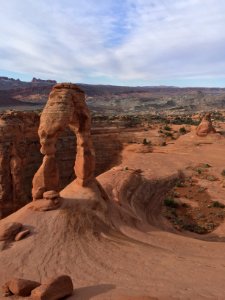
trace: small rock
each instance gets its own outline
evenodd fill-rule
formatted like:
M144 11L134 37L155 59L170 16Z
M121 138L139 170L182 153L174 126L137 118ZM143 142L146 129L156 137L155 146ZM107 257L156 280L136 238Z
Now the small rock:
M30 233L30 230L28 229L26 230L24 230L18 233L15 238L15 241L18 241L22 239Z
M62 275L50 280L45 284L42 284L42 285L34 289L31 294L31 299L36 300L56 300L69 296L73 293L73 285L72 281L70 277L66 275Z
M32 202L29 208L34 210L37 211L47 211L57 209L59 207L60 201L58 200L53 200L55 201L50 200L42 199L41 200L37 200ZM56 201L56 203L54 202Z
M26 297L30 295L32 290L33 290L39 286L41 284L35 281L28 280L24 279L14 278L7 283L9 289L12 294L19 296Z
M0 226L0 241L11 240L9 239L14 239L17 233L21 230L23 225L20 223L12 222L8 222L10 223L5 223L1 225Z
M11 291L10 291L7 283L6 283L2 286L1 290L3 298L4 297L8 297L12 295Z
M53 190L49 191L48 191L43 194L43 198L47 200L55 200L59 198L59 193Z

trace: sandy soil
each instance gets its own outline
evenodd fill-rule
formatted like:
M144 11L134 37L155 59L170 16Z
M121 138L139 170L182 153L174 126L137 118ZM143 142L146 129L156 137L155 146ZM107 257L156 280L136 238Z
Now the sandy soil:
M225 139L216 134L202 138L196 137L193 131L168 144L166 147L155 147L149 152L143 150L143 144L124 148L122 164L101 175L97 179L101 186L96 181L88 188L80 188L74 181L60 193L64 199L61 208L53 211L43 212L32 211L29 204L0 222L16 221L23 223L25 227L31 229L31 235L18 242L6 243L0 242L0 280L1 284L13 276L41 281L58 274L65 274L70 275L73 281L75 290L73 295L68 299L144 299L224 299L225 245L225 226L223 222L215 231L203 237L193 233L176 231L170 223L162 214L162 204L166 194L175 184L178 177L190 174L190 169L200 163L206 163L211 166L210 173L218 178L217 182L198 178L198 185L207 187L207 192L210 198L218 200L225 205L222 171L225 167Z

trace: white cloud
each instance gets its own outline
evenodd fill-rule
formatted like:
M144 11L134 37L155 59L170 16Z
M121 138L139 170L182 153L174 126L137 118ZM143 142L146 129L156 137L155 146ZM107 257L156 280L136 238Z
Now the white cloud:
M225 2L221 0L129 0L122 1L104 0L87 0L83 1L71 0L41 0L37 1L29 0L11 0L1 3L0 18L0 68L5 70L29 74L42 77L77 82L99 81L104 80L109 82L142 81L165 79L188 78L225 77Z

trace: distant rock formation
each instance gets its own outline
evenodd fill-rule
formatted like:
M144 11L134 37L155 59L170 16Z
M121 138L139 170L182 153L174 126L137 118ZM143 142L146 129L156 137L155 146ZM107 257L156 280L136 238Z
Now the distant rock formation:
M211 115L210 113L206 113L201 122L197 128L196 130L196 134L199 136L206 136L210 133L216 133L216 131L213 126L212 123L211 119Z
M62 83L54 86L47 103L42 113L40 120L40 124L38 132L40 138L41 148L41 152L44 156L43 163L35 175L33 181L32 195L34 200L43 198L43 193L46 191L59 189L59 173L57 163L55 156L56 150L56 143L60 133L68 127L75 133L77 140L77 150L74 170L77 178L77 183L83 186L87 185L94 177L95 163L95 157L94 150L91 138L91 120L89 111L86 105L84 92L77 85L66 83Z
M50 80L45 80L38 78L33 77L32 81L30 82L35 83L46 83L55 84L58 83L54 80L52 80L48 79Z

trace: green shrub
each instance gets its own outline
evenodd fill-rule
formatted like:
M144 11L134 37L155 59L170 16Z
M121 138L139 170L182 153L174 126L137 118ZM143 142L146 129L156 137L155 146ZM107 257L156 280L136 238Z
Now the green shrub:
M180 205L176 202L175 202L173 198L166 198L164 201L164 205L171 208L178 208L179 206Z
M149 143L145 137L143 140L143 145L148 145Z
M170 132L165 132L165 135L168 137L173 137L173 134Z
M206 228L196 224L185 224L181 227L185 230L193 232L200 234L204 234L207 233L207 229Z
M225 206L225 205L221 203L218 201L213 201L213 202L212 206L218 208L224 208Z
M171 131L171 127L167 125L165 125L164 128L164 130L169 131Z
M179 130L180 134L186 134L187 132L185 128L186 127L181 127Z

